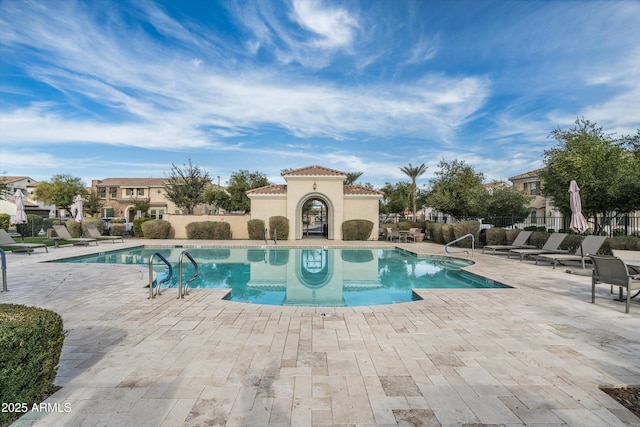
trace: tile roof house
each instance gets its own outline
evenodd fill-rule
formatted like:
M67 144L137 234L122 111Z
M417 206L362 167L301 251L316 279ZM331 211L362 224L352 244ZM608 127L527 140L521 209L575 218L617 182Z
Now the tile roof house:
M353 219L367 219L375 224L369 239L378 240L379 201L383 196L382 192L367 187L356 185L344 185L348 173L317 165L313 165L297 169L288 170L282 173L287 185L270 185L250 190L246 192L251 201L251 219L263 219L267 225L271 216L283 216L288 218L290 226L289 235L290 240L301 239L305 233L304 224L305 207L314 202L323 205L324 216L321 220L324 236L332 240L342 240L342 222Z

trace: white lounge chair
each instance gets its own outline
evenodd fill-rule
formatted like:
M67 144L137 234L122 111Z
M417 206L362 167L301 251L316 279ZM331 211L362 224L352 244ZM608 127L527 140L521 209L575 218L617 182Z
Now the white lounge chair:
M45 251L48 252L47 245L43 243L19 243L14 240L4 229L0 229L0 247L4 247L9 248L20 250L26 250L30 256L31 252L36 248L45 248Z
M585 266L585 261L589 260L589 256L597 254L600 248L606 239L606 236L599 236L589 235L591 236L586 236L576 250L574 254L541 254L536 257L536 266L539 261L543 261L553 263L554 270L558 263L562 264L565 262L573 261L580 262L584 270Z
M564 241L567 235L566 233L552 233L549 237L541 249L513 249L508 252L508 258L510 258L511 254L515 254L520 256L520 262L526 257L543 254L549 254L568 253L568 250L563 250L559 248L560 244Z
M511 245L487 245L483 247L482 253L485 253L485 250L492 250L491 254L501 253L507 255L509 250L527 248L533 249L537 247L532 245L527 245L526 243L531 235L533 231L520 231L514 240Z

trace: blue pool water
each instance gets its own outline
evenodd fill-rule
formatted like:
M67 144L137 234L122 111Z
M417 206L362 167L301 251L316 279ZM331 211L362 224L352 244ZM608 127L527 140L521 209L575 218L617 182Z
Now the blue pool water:
M308 306L358 306L377 305L411 301L417 298L412 292L412 288L501 288L508 287L461 270L464 266L472 265L472 261L442 257L421 257L396 249L282 248L262 248L190 248L186 249L199 265L199 277L191 283L190 288L227 288L231 290L228 300L258 304ZM173 265L173 280L165 287L178 287L178 260L183 248L162 248L144 247L96 254L62 261L78 263L138 264L147 266L151 255L157 251ZM185 256L183 263L183 281L188 280L195 270ZM160 277L166 275L167 267L156 258L154 269Z

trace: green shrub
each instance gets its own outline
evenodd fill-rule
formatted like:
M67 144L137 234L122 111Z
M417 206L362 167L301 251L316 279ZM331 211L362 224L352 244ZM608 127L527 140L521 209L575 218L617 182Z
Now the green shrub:
M228 240L232 239L231 228L230 224L226 222L214 222L214 229L213 240Z
M66 229L67 228L68 229L71 236L75 238L83 236L83 232L82 225L74 220L69 220L65 222Z
M445 244L443 233L443 223L432 223L430 232L432 239L435 243L441 244Z
M453 226L449 224L442 224L442 233L443 243L445 244L450 242L454 240L454 233Z
M475 242L478 242L479 236L479 231L480 223L477 221L462 221L453 225L454 240L460 238L468 234L472 234L474 236ZM469 237L468 239L464 239L456 243L457 246L465 248L471 248L472 244L472 241Z
M515 239L522 230L516 229L508 229L510 230L505 230L506 238L506 243L507 245L511 245Z
M143 236L150 239L169 239L171 232L171 225L168 221L160 220L150 220L142 223L141 225Z
M7 231L10 226L10 215L5 213L0 213L0 228L1 228Z
M101 235L103 235L105 231L105 223L103 220L99 219L92 218L90 219L86 219L84 223L85 227L86 230L86 224L91 224L95 226L95 227Z
M287 240L289 233L289 222L287 217L281 216L273 216L269 218L269 230L268 230L270 238L273 238L273 234L274 228L277 232L277 240Z
M113 223L113 221L110 225L110 235L113 236L124 236L125 232L125 224L123 223Z
M214 237L215 221L201 221L199 222L193 222L186 225L186 233L188 239L199 240L212 240Z
M640 238L632 236L617 236L610 238L606 239L601 248L601 253L608 254L612 254L611 250L629 250L640 251Z
M65 334L61 317L52 311L39 308L12 304L0 304L0 403L25 403L29 409L36 403L40 402L50 395L56 388L53 384L55 377ZM23 414L3 411L0 414L0 424L5 424Z
M142 224L152 219L145 217L142 218L140 218L134 219L133 224L133 235L136 237L143 237L143 235Z
M401 221L396 224L396 225L399 230L408 230L413 227L412 223L408 221Z
M538 248L542 248L548 239L550 235L550 234L545 231L534 231L531 236L529 240L529 244L532 245L536 246Z
M490 228L486 230L486 245L506 245L506 230L502 228Z
M342 226L343 240L349 240L347 241L358 240L368 240L371 235L373 228L373 222L363 219L352 219L354 220L343 221Z
M38 215L31 215L27 215L27 223L21 224L16 224L16 231L24 236L29 236L33 237L37 236L39 231L44 228L44 218Z
M264 233L265 225L264 220L260 219L252 219L247 222L248 234L250 240L264 240Z

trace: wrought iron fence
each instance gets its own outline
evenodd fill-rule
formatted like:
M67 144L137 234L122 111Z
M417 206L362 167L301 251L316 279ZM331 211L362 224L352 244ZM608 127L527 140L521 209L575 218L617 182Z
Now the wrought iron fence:
M482 228L498 227L523 229L529 227L536 227L542 230L555 231L568 231L570 222L570 216L554 215L542 217L532 217L523 218L504 216L480 219ZM621 215L610 217L586 217L590 227L588 233L602 235L606 235L610 237L617 236L633 236L640 237L640 216L632 215Z

